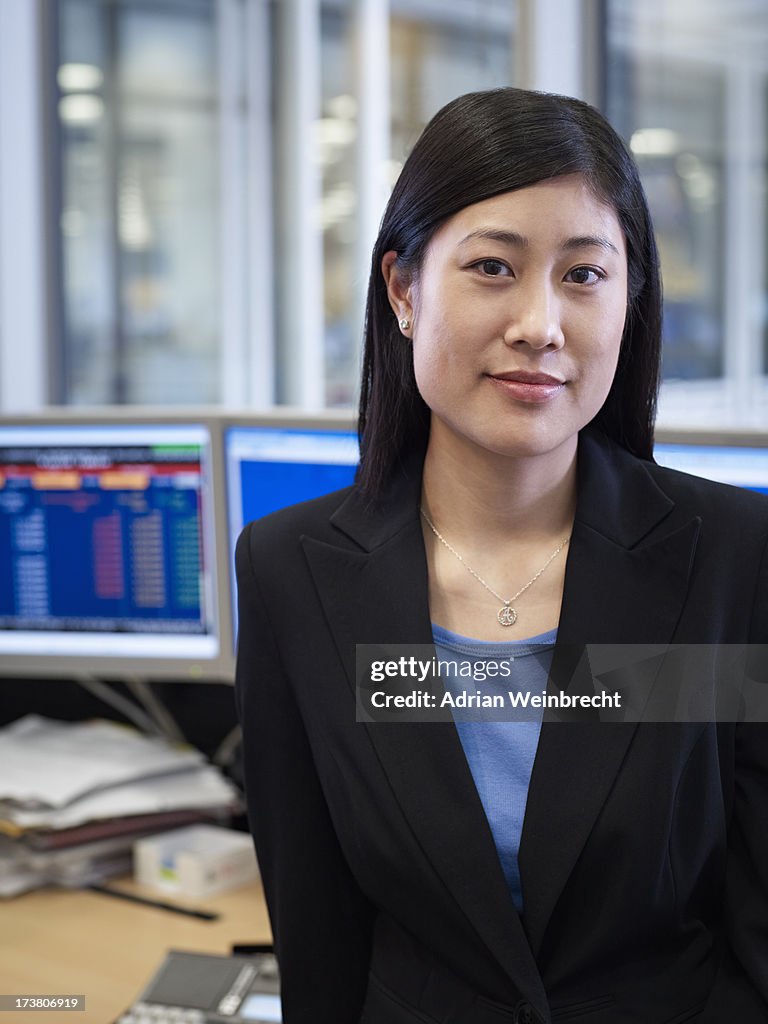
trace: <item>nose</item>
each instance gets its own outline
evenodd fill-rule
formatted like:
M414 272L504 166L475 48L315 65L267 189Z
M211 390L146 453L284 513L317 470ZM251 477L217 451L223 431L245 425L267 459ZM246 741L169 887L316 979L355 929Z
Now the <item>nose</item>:
M514 293L513 306L507 328L504 334L504 341L509 346L525 344L536 350L561 348L566 341L561 323L561 312L559 299L548 280L537 279L524 284L522 280Z

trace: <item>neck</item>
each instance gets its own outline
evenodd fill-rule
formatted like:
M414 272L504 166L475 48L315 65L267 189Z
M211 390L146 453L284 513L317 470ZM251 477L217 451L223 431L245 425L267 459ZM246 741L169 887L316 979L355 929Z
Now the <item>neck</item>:
M477 541L479 529L486 543L496 537L509 537L511 531L520 540L534 541L543 538L566 538L571 531L576 501L576 437L554 450L541 455L508 456L495 453L478 447L464 438L445 438L433 429L424 462L422 504L439 529L447 531L457 540L466 537Z

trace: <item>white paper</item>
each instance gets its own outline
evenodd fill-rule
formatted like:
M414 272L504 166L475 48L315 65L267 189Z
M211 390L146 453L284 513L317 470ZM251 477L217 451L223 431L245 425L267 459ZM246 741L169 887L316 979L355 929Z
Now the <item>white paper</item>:
M87 793L124 783L196 767L204 761L203 754L191 748L174 747L165 739L145 737L129 727L101 720L73 724L46 719L36 715L29 715L0 730L0 798L35 807L62 807Z
M230 806L238 801L238 793L234 786L221 776L217 769L207 766L199 766L183 772L125 784L85 796L63 808L34 810L5 808L2 815L19 827L25 829L41 828L62 829L69 828L91 821L126 816L184 809L200 809Z

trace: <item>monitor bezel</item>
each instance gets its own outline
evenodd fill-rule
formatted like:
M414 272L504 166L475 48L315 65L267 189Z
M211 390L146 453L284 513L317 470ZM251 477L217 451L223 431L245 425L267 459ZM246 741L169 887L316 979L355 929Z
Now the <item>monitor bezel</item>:
M226 507L221 414L209 409L186 407L177 409L125 407L69 408L50 407L32 413L0 416L0 427L34 427L201 426L209 435L211 480L210 509L213 521L210 526L211 565L214 629L212 634L217 642L218 652L211 657L80 654L3 654L0 658L0 673L3 677L74 678L81 676L114 680L127 679L190 682L234 682L234 644L228 566Z
M714 430L710 427L657 427L655 431L654 444L687 444L698 447L721 447L768 448L768 426L764 431L757 427L751 428L733 428Z

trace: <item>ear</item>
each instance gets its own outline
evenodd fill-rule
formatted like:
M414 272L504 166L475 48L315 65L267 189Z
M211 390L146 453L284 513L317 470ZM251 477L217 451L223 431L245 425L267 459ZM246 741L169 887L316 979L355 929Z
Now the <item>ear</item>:
M389 302L397 321L409 320L409 328L413 321L414 305L413 286L411 276L404 273L397 263L397 253L392 249L383 256L381 264L382 273L386 284ZM401 328L401 333L408 335L408 329Z

